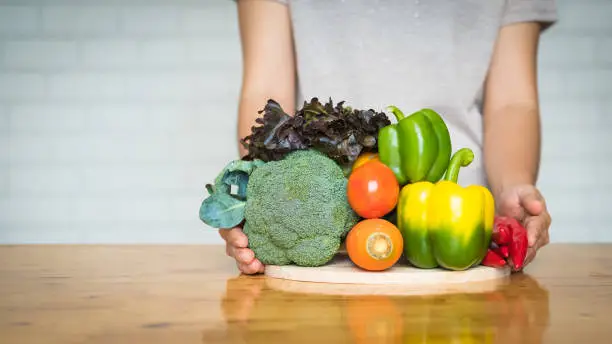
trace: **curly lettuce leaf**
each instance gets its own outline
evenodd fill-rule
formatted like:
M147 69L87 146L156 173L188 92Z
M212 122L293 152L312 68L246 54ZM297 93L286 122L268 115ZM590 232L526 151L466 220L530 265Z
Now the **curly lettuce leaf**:
M331 99L323 105L317 98L312 98L310 102L304 102L303 106L294 116L290 116L284 112L278 103L270 99L262 111L263 115L255 121L260 126L253 126L251 134L242 140L242 144L248 151L247 159L259 159L266 161L282 160L288 153L296 150L315 149L325 154L343 167L349 167L363 151L377 152L378 148L377 141L378 131L391 123L386 114L372 110L358 110L344 105L343 101L334 105Z

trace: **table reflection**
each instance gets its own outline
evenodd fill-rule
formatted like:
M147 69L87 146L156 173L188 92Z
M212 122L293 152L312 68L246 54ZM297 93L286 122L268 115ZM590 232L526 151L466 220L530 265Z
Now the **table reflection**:
M221 306L226 326L203 334L203 343L272 343L276 342L297 343L512 343L542 343L544 334L549 322L549 300L548 291L540 286L536 280L527 274L513 274L508 283L498 284L496 288L482 292L466 293L447 293L431 295L399 295L371 294L360 295L349 289L346 295L339 293L337 286L330 286L330 293L326 295L324 286L313 287L303 282L284 284L282 290L272 288L279 283L262 276L240 276L228 280Z

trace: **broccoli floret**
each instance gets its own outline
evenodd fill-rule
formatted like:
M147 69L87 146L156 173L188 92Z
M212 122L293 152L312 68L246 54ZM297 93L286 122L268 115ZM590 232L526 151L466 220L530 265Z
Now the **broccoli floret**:
M340 166L323 154L313 150L301 150L290 153L282 160L269 162L253 171L249 178L244 216L246 221L243 230L249 240L249 246L254 252L257 258L264 264L285 265L293 263L302 266L319 266L328 262L337 251L342 240L359 219L348 203L346 196L346 187L347 181Z

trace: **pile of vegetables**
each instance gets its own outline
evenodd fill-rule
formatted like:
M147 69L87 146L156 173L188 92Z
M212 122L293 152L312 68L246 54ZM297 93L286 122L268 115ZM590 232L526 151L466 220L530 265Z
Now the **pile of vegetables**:
M453 270L465 270L478 265L501 267L511 263L516 270L522 266L526 253L527 238L525 229L515 220L495 216L493 197L487 188L475 185L462 187L457 184L459 170L468 166L474 159L473 151L463 147L453 154L448 128L440 115L431 109L422 109L406 117L398 107L388 107L398 121L393 125L384 112L354 109L344 106L344 101L334 105L331 99L324 105L314 98L290 117L277 102L269 99L249 136L241 141L249 153L241 159L230 162L206 188L209 194L200 206L200 220L215 228L228 228L241 225L257 258L265 265L321 266L332 260L344 241L349 258L357 266L368 271L381 271L394 267L403 255L407 264L423 269L438 268Z

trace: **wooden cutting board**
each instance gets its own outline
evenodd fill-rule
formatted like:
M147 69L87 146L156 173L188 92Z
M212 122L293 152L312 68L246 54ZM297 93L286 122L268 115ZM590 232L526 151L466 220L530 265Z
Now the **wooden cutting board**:
M280 289L289 286L303 288L316 291L317 289L333 293L341 292L358 293L367 292L384 293L388 291L395 293L422 293L453 290L471 289L478 290L482 286L488 287L502 283L510 274L510 268L495 268L480 266L463 271L452 271L441 269L421 269L409 266L405 263L399 263L387 270L378 272L372 272L363 270L354 265L345 253L339 253L330 263L320 267L302 267L293 265L281 266L267 265L265 271L265 275L273 280L268 283ZM308 284L287 283L291 281L312 282ZM337 288L330 286L335 284L344 285ZM319 285L313 283L324 283L329 285ZM359 285L358 289L349 285Z

